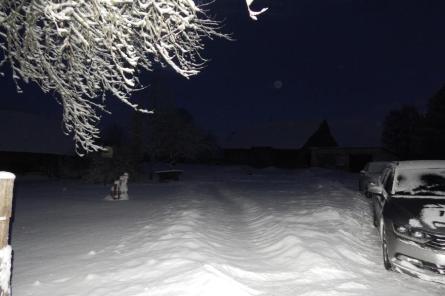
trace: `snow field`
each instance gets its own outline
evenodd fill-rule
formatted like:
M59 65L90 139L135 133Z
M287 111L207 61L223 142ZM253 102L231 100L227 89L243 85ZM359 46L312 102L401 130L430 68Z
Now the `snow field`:
M182 182L163 184L129 184L130 202L106 202L101 199L107 194L107 187L61 182L24 183L18 186L16 213L12 241L15 254L13 277L13 295L90 295L95 296L186 295L229 295L233 296L262 295L315 295L319 296L350 295L444 295L444 286L423 281L399 274L387 272L383 269L378 235L371 222L368 201L356 192L356 175L320 170L305 170L290 172L269 169L247 172L238 168L187 168L188 178Z

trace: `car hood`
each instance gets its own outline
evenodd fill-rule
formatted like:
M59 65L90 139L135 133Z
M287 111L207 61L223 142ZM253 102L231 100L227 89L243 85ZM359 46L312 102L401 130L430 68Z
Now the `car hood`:
M445 233L445 199L410 198L393 198L390 203L391 204L389 214L395 222L402 224L408 224L413 227L426 229L435 232Z

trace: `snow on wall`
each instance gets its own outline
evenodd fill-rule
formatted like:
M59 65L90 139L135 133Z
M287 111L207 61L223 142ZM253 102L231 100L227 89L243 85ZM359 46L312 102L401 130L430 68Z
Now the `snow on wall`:
M0 250L0 287L1 291L9 291L10 286L11 268L11 261L12 251L11 246L7 246L1 249Z

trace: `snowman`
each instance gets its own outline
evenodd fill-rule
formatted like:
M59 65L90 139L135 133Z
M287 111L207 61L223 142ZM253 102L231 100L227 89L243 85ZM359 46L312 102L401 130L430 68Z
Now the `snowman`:
M125 172L122 176L119 177L119 200L127 200L129 199L128 192L128 182L129 174Z
M116 180L113 183L110 194L105 197L105 200L129 200L128 191L128 182L129 174L125 172L123 175L122 175Z

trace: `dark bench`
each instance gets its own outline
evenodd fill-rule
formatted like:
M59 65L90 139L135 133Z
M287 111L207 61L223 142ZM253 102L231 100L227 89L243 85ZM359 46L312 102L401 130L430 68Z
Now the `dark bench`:
M159 182L166 182L170 180L178 181L179 180L179 176L184 172L181 170L163 170L161 171L156 171L154 172Z

